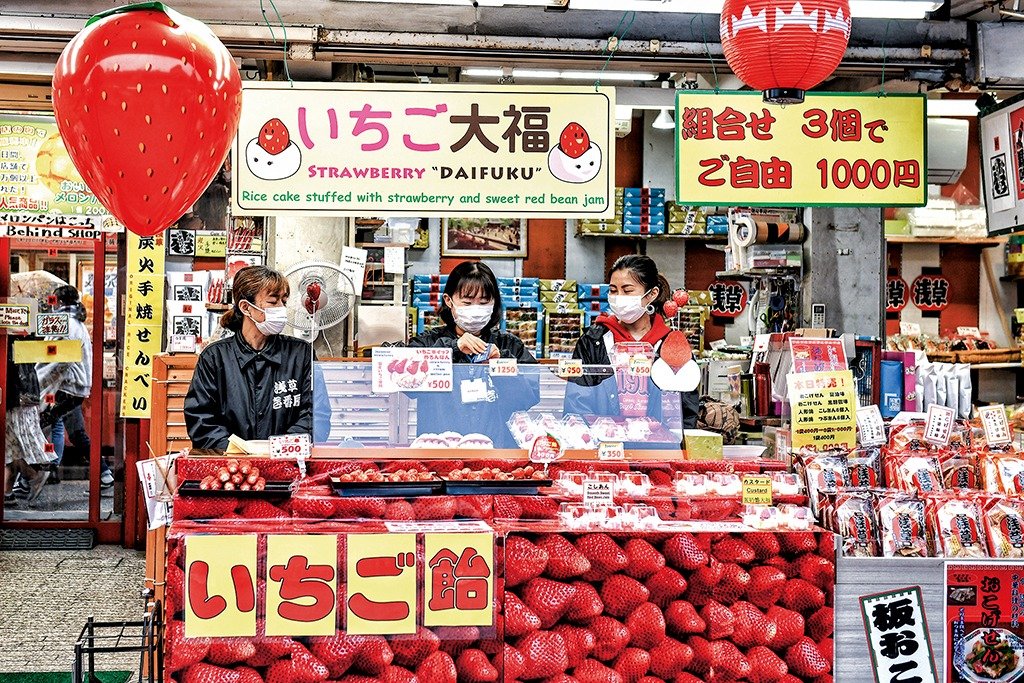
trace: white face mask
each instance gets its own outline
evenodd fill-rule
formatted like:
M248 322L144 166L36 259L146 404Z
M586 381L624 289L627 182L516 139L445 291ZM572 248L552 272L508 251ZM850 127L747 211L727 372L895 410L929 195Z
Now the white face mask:
M476 335L482 331L490 320L494 311L494 303L491 304L469 305L453 307L453 317L457 326L468 333Z
M643 303L643 298L653 290L649 290L644 295L609 295L608 299L610 310L620 322L627 324L631 324L639 320L646 311L646 307Z
M258 330L263 334L267 336L279 335L285 328L288 318L287 308L282 306L262 309L250 303L250 307L263 313L265 317L264 321L256 321L251 315L251 313L246 313L247 317L252 319Z

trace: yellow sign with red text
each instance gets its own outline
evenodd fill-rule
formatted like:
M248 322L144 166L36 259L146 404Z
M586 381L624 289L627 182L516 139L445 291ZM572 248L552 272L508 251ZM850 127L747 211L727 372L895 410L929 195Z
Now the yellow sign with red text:
M494 536L490 532L477 533L446 533L428 534L424 536L424 554L428 565L425 569L424 625L428 627L439 626L490 626L493 622L493 572Z
M194 535L186 538L186 568L183 595L185 599L185 634L186 638L209 637L255 637L256 633L256 601L255 580L257 568L257 535L236 536L230 535Z
M347 538L347 573L346 631L351 634L378 635L412 634L416 632L417 585L416 554L416 534L350 534Z
M337 537L333 535L273 535L267 537L266 618L266 636L331 636L335 634L337 618Z
M924 206L927 192L925 96L921 95L895 94L884 96L860 93L809 93L803 104L781 107L763 103L759 92L721 94L697 91L679 91L676 101L677 202L682 205L772 206Z
M788 393L792 411L792 447L796 450L807 448L819 451L840 448L848 450L856 448L856 420L857 398L855 385L851 370L843 371L791 373L787 375Z

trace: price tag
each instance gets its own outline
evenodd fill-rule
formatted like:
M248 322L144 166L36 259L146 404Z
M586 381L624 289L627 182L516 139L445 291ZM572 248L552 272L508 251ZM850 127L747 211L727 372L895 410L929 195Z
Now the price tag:
M887 441L884 423L877 405L858 407L857 414L857 422L860 444L865 447L883 446Z
M1012 435L1007 420L1004 405L999 405L982 407L978 409L987 442L994 445L1011 443Z
M723 339L711 342L711 350L723 350L728 347L728 342Z
M609 506L614 505L614 500L612 483L598 480L584 480L583 485L583 504L586 506Z
M272 458L291 459L304 460L309 459L311 451L311 440L309 434L287 434L289 435L270 436L270 454Z
M558 376L564 379L578 378L583 376L583 365L581 359L560 359L558 363Z
M170 334L168 340L168 352L173 353L196 353L196 338L194 335L180 334Z
M555 437L549 434L535 438L530 450L529 458L531 462L546 464L557 460L562 454L563 450L562 443Z
M982 336L979 327L957 327L957 335L962 336L979 338Z
M650 359L645 356L631 356L629 360L628 373L633 376L643 377L650 376L652 364Z
M921 327L919 323L901 322L900 325L900 334L907 336L919 336L921 333Z
M511 377L518 376L518 363L516 358L492 358L489 362L489 374L494 377Z
M620 461L625 460L624 444L621 442L600 442L598 449L598 460L616 460Z
M924 440L929 443L941 446L945 446L949 444L952 428L957 413L950 408L932 404L927 412L926 425Z
M460 389L462 402L466 404L488 401L488 389L487 382L482 378L472 380L464 380L460 382Z
M742 503L745 505L771 505L773 501L772 494L772 480L770 476L766 475L752 475L748 474L743 477L742 482Z

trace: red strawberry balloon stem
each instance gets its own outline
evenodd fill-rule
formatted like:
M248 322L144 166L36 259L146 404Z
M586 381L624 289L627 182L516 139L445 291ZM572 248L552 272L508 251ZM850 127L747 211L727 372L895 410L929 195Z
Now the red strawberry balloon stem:
M165 13L173 19L178 15L175 11L167 7L161 2L143 2L130 4L112 8L98 13L94 15L87 21L86 27L106 17L138 10L152 10Z

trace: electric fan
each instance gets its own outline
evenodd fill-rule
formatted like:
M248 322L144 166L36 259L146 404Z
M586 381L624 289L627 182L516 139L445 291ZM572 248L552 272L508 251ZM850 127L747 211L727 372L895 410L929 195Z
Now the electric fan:
M297 336L312 343L323 330L336 326L346 319L354 310L357 297L353 283L337 264L320 261L300 263L284 272L290 284L291 292L288 304L288 323Z

